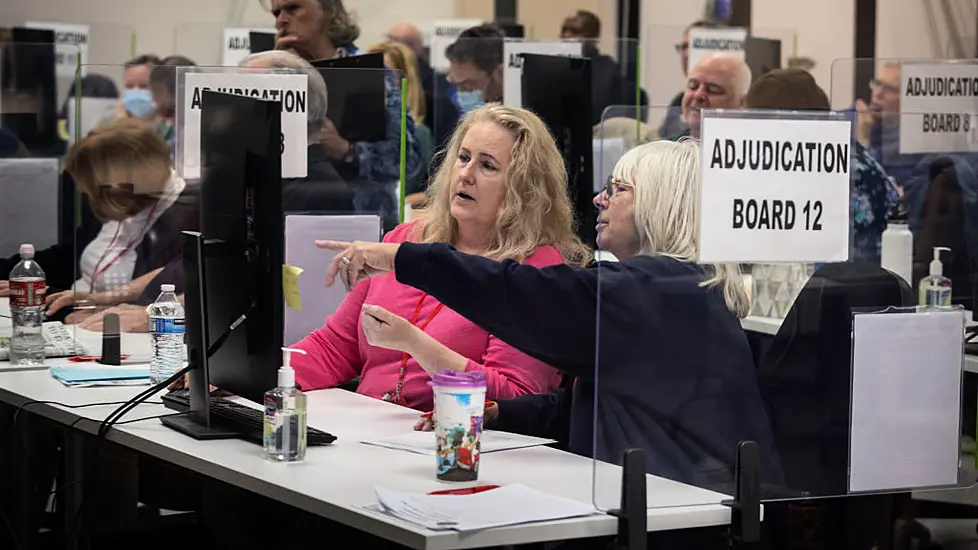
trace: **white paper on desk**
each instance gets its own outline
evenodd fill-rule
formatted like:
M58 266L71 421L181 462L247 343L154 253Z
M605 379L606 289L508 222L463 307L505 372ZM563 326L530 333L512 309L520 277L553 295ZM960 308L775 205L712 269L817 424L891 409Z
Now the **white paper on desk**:
M325 276L327 269L336 253L326 250L315 247L315 240L320 239L343 241L357 241L376 242L380 239L381 225L379 216L369 215L288 215L285 220L286 264L303 269L298 283L302 304L302 311L285 308L285 329L284 340L287 345L293 344L323 326L325 319L335 311L347 294L342 284L336 284L329 288L325 287Z
M555 440L535 437L493 430L486 430L481 433L480 440L480 453L488 453L547 445L556 442ZM379 440L366 440L361 442L369 445L433 456L437 450L434 432L414 431L401 435Z
M854 316L849 460L850 464L849 491L854 492L925 488L957 484L960 447L959 431L963 372L963 317L960 311L943 312L876 314L863 314Z
M434 530L453 530L461 532L475 531L499 527L593 515L598 512L593 505L544 493L520 484L511 484L499 488L470 495L431 495L401 492L377 487L375 491L378 503L384 512L403 520Z

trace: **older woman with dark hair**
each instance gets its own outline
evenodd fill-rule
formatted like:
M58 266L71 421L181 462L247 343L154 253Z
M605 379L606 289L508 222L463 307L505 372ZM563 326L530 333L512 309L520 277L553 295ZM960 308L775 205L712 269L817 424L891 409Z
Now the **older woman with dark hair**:
M324 128L322 145L339 173L344 179L361 187L357 200L358 210L382 214L387 228L392 228L397 223L397 208L394 187L400 179L400 153L401 99L399 78L392 72L386 78L387 126L385 139L377 142L351 142L338 134L334 121L327 120ZM354 43L361 33L359 28L341 0L266 0L264 3L275 17L276 35L276 49L288 50L311 62L320 60L360 55L364 53ZM409 114L406 121L406 177L409 182L421 172L421 157L414 122Z

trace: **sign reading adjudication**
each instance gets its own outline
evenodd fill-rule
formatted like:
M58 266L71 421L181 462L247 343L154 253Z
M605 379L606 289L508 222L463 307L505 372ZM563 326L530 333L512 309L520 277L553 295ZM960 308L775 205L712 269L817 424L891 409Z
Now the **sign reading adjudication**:
M203 91L210 90L266 100L281 101L282 105L281 127L283 148L281 161L283 178L305 177L307 173L307 111L308 107L307 78L306 74L215 73L186 72L182 106L183 136L183 151L182 176L187 179L200 178L201 95Z
M225 28L223 35L223 52L222 65L226 67L235 67L246 57L251 53L250 38L250 32L260 32L275 35L274 31L266 29L234 28Z
M470 28L483 24L483 20L475 19L445 19L432 21L432 32L429 44L431 66L438 72L448 72L449 62L445 54L448 47L456 41L460 33Z
M688 65L690 69L705 56L710 53L719 52L727 53L742 60L746 58L745 47L747 36L747 29L741 28L720 28L716 29L704 28L692 28L689 33L689 60Z
M84 68L88 63L88 54L90 35L90 27L86 25L51 22L28 21L23 25L28 28L50 30L55 33L55 57L56 75L60 77L74 77L76 73L77 57L80 52L82 68L82 75L86 74Z
M846 120L825 120L721 118L706 115L702 124L702 176L700 202L699 263L835 262L847 260L849 251L850 141L850 122Z
M975 127L978 122L978 65L967 63L904 63L902 67L900 129L900 153L937 153L978 152L978 131Z
M504 47L503 102L506 107L522 108L522 61L518 54L535 54L570 57L578 57L582 55L582 42L575 40L562 40L558 41L504 41Z

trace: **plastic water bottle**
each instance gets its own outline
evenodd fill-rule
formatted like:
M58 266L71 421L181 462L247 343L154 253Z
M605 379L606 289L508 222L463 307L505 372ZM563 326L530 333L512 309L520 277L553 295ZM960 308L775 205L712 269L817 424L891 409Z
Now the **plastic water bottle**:
M881 238L881 267L886 269L901 277L912 287L914 283L913 278L913 235L909 228L906 212L895 208L889 218L888 225Z
M150 367L150 377L151 383L156 384L164 381L183 367L185 324L185 310L176 297L174 284L162 284L161 293L153 304L147 307L152 347L152 357Z
M10 345L9 359L12 365L41 365L45 358L45 344L42 328L45 308L46 288L46 277L44 272L34 260L35 248L30 244L21 244L20 249L21 260L14 268L9 275L10 293L10 306L13 329Z

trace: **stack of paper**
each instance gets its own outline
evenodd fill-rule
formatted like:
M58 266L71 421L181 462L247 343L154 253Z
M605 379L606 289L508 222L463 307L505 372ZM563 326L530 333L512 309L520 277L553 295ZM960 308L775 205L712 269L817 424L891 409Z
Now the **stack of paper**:
M550 444L556 440L528 436L498 431L488 430L483 432L480 437L480 453L487 453L539 446ZM386 448L433 456L436 452L436 439L433 432L426 432L414 431L409 433L380 440L366 440L361 443Z
M381 488L374 489L381 511L398 518L434 530L453 530L461 532L475 531L499 527L593 515L598 512L593 505L547 494L520 484L514 484L469 495L430 495L407 493Z
M149 383L149 366L124 367L114 366L90 365L92 366L53 366L50 370L52 376L67 386L72 387L81 387L119 385L141 385Z

